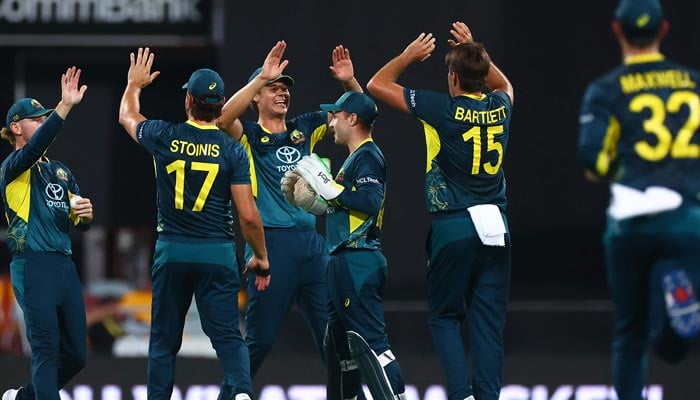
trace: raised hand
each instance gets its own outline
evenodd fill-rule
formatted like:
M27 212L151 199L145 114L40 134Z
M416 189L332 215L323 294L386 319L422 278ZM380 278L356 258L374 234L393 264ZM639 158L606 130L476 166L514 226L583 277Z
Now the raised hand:
M160 74L160 71L150 72L154 61L154 53L151 53L149 47L145 48L138 48L137 54L130 53L130 65L127 78L128 84L143 88L151 84L156 77Z
M462 43L472 43L474 40L471 32L467 25L460 21L452 23L452 29L450 29L450 32L455 39L448 39L448 43L452 48Z
M61 77L61 102L68 106L72 106L80 103L87 89L86 85L79 86L79 81L81 74L81 69L78 69L74 66L67 68L65 73Z
M338 45L333 49L332 56L332 64L329 68L334 78L341 82L345 82L354 78L354 70L350 55L349 49L346 48L342 45Z
M408 57L411 62L421 62L430 57L435 48L435 39L432 33L421 33L416 39L407 46L403 52L403 56Z
M286 47L286 41L278 41L269 52L263 63L261 72L258 76L266 81L275 78L282 74L289 62L288 60L281 61Z

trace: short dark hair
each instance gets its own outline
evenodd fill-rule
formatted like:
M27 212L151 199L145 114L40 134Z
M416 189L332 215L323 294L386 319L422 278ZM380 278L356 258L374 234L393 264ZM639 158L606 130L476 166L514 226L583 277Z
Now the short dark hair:
M491 59L483 44L475 42L471 43L462 43L452 48L445 57L445 65L448 67L448 71L456 73L459 80L460 89L470 92L481 91L485 84L485 80L490 68Z
M210 103L203 101L198 100L193 97L193 103L190 110L193 118L200 121L213 121L220 117L222 109L224 104L223 100L217 103Z

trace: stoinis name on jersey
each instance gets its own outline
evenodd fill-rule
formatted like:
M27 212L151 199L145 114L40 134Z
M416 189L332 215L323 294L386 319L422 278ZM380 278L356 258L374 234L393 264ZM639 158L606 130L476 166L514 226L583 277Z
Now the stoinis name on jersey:
M193 143L176 139L171 141L169 150L173 153L182 154L189 156L200 156L219 157L220 153L220 149L218 144L204 143Z
M456 107L454 117L455 120L468 122L472 124L484 125L489 124L494 124L507 118L505 106L502 106L495 109L486 111L467 109L460 107Z

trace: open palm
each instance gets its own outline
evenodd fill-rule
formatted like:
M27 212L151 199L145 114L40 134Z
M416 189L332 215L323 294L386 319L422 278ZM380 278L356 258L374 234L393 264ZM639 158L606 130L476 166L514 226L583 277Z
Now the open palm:
M68 105L76 105L82 101L84 94L87 89L86 85L79 86L81 70L73 66L68 68L61 78L61 88L62 92L61 101Z

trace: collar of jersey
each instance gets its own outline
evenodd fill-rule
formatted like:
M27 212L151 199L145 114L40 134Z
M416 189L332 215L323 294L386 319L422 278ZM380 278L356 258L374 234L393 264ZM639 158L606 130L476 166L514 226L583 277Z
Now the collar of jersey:
M651 53L635 55L629 56L625 58L624 63L626 65L643 63L663 61L665 57L661 53L655 52L657 53Z
M219 128L215 125L201 125L191 120L187 120L186 123L195 127L199 129L208 130L216 130Z
M273 132L264 126L260 124L258 124L263 132L268 133L266 134L274 135L284 133L288 132L287 131L287 130L280 132Z
M483 100L485 97L486 99L486 94L482 93L481 95L476 95L465 93L464 93L459 96L461 96L468 97L477 100Z

